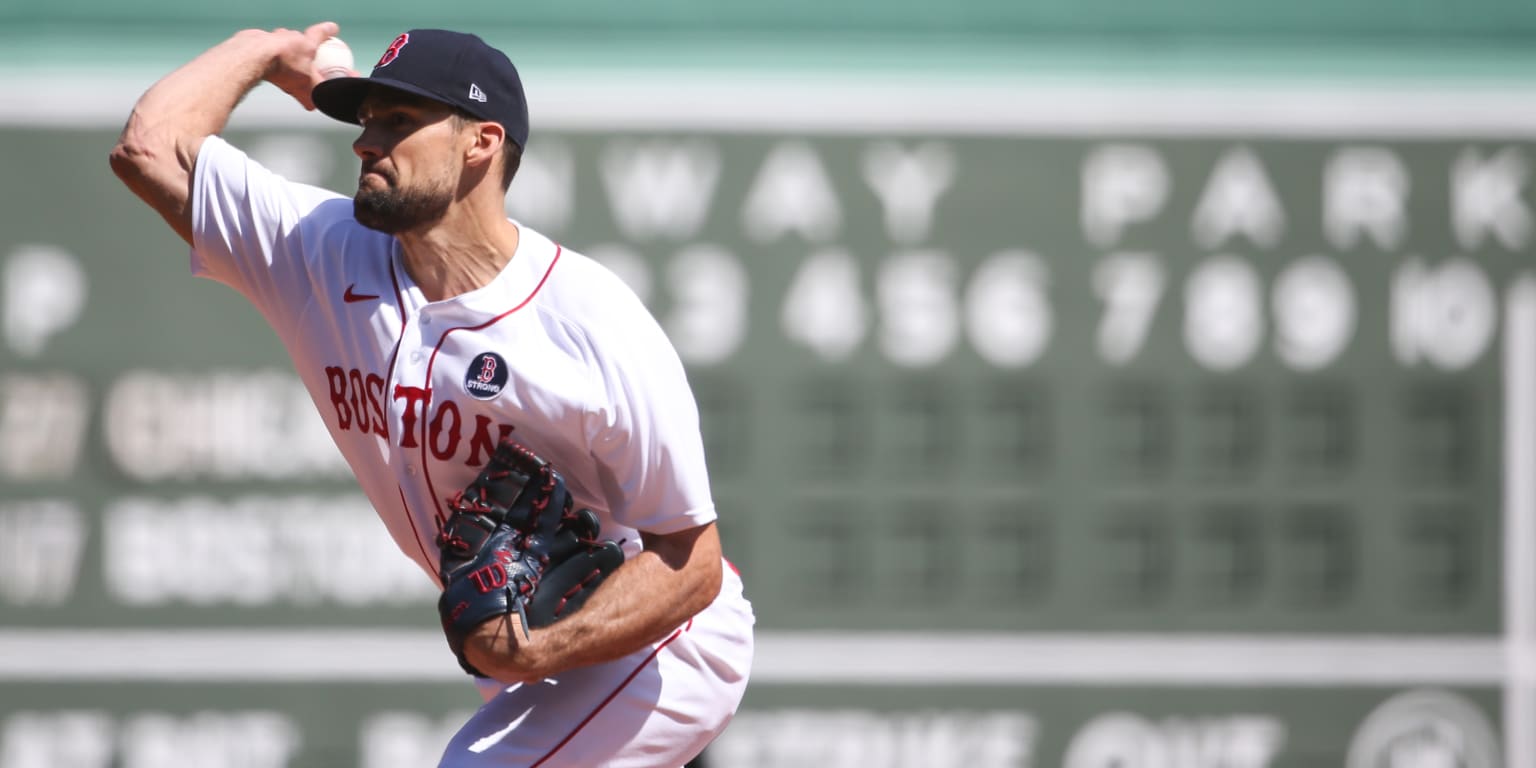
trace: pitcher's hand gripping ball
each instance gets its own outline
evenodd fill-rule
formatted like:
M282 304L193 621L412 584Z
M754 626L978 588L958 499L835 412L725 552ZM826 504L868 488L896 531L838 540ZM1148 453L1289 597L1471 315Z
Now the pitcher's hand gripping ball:
M440 576L445 587L439 602L440 617L451 648L465 672L485 676L466 661L463 644L475 628L489 619L518 613L525 628L546 626L578 610L600 583L625 560L618 543L598 541L599 519L590 509L572 510L573 502L562 477L545 461L510 439L503 439L476 479L450 501L451 514L439 535Z

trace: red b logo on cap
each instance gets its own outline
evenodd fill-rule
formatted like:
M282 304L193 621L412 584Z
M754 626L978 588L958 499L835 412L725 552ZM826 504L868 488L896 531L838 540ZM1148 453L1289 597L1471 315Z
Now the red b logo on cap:
M391 43L374 68L385 66L394 61L398 56L400 51L409 41L409 33L402 33Z

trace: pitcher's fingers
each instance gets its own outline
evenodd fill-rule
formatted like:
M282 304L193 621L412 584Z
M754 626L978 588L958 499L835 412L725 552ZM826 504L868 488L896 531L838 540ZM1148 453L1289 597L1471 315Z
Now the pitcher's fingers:
M323 21L310 26L304 32L305 36L317 45L325 40L336 36L339 32L339 25L331 21Z

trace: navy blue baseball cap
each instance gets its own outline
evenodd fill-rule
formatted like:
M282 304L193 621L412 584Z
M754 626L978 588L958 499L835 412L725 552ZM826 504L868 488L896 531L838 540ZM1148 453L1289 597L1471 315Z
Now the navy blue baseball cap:
M367 77L342 77L325 81L313 87L312 98L318 110L337 120L357 125L358 109L371 87L380 86L425 97L460 109L478 119L500 123L509 139L524 148L530 131L526 100L518 72L507 56L472 34L436 29L415 29L396 36Z

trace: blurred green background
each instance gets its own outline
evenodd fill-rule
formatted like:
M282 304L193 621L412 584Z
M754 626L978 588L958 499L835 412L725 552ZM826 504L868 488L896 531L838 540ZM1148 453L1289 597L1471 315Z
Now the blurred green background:
M236 27L299 27L322 17L340 22L348 39L381 47L404 28L438 26L475 31L516 53L518 62L607 69L662 63L693 68L738 65L806 70L825 67L922 68L946 65L1044 73L1115 70L1141 75L1184 71L1210 78L1274 68L1276 74L1336 75L1341 65L1384 76L1440 76L1465 72L1491 78L1525 78L1531 74L1530 38L1536 33L1536 8L1513 0L1359 0L1352 2L1229 3L1212 0L1091 0L1086 2L982 0L943 3L850 1L732 4L679 0L504 3L472 0L437 7L352 0L322 4L280 0L253 7L164 0L130 6L78 0L34 4L11 0L0 11L1 60L22 65L41 59L49 63L175 61Z
M237 29L337 20L364 68L399 30L437 25L477 32L513 55L529 89L534 133L508 214L613 267L644 297L683 354L701 409L725 543L758 612L759 656L742 714L707 756L711 766L1063 766L1067 768L1514 768L1536 765L1536 293L1531 159L1536 135L1536 5L1512 2L796 2L748 6L697 2L463 3L428 9L374 4L6 3L0 6L0 633L0 768L426 766L477 700L438 637L431 585L398 554L347 475L273 335L235 293L187 276L185 247L108 173L105 156L134 100L158 76ZM236 113L227 136L288 177L349 193L356 175L347 132L262 86Z

